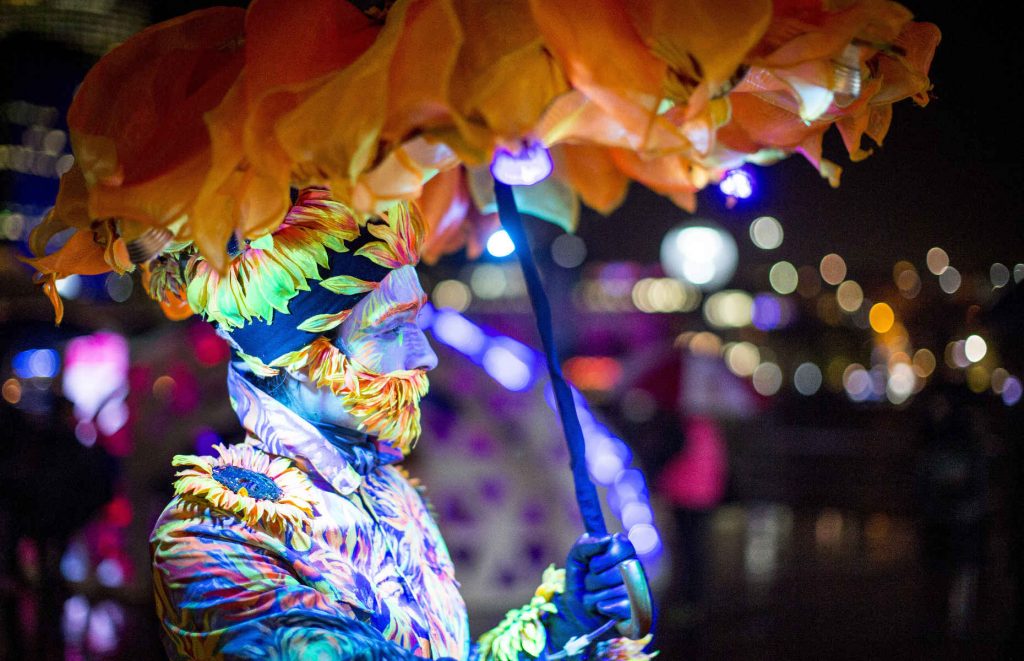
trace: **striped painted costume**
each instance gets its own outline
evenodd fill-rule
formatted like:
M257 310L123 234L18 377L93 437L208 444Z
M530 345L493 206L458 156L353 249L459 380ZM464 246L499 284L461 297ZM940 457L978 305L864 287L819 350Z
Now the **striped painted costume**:
M358 643L376 650L365 638L380 633L379 655L364 658L408 658L387 640L421 658L466 658L470 652L467 617L447 548L418 491L391 462L401 456L381 446L382 464L362 476L316 428L230 370L228 381L233 405L249 435L243 447L253 454L286 458L300 469L311 493L314 515L307 521L312 531L306 541L291 527L276 535L239 517L184 497L176 497L163 512L151 537L154 554L154 580L167 651L171 658L294 658L288 651L302 649L313 658L346 658L347 645ZM354 630L353 620L367 626Z

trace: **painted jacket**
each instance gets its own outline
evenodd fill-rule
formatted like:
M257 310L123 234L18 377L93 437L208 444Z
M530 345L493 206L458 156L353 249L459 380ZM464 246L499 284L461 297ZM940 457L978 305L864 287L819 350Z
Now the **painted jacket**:
M378 651L364 658L467 658L470 653L468 621L448 550L418 491L392 463L401 456L378 442L382 464L360 473L316 428L230 370L228 383L233 405L249 436L244 444L219 449L221 457L176 457L175 464L186 467L176 485L177 495L162 513L151 537L158 616L162 622L165 646L171 658L346 658L357 649Z

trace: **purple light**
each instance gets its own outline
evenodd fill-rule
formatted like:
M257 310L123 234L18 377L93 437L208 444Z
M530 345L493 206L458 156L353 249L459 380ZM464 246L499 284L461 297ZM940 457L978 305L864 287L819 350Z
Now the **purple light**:
M1001 396L1004 403L1008 406L1012 406L1019 402L1024 392L1021 381L1015 377L1009 377L1004 384Z
M533 380L533 375L531 367L532 357L530 350L523 345L508 338L495 338L484 354L482 360L482 364L486 372L508 390L517 391L523 390L530 386Z
M719 184L719 188L722 193L729 197L741 200L749 199L754 194L755 184L753 175L747 171L742 169L735 169L727 172Z
M443 310L436 313L433 322L433 334L437 340L449 346L474 359L483 351L487 342L487 336L482 330L464 317L450 310Z
M767 294L758 294L753 300L752 322L755 327L761 330L771 330L779 327L782 322L782 307L778 299L771 295Z
M491 164L491 173L498 180L509 185L532 185L541 181L551 174L553 167L552 159L547 149L539 143L533 143L523 147L518 153L514 154L504 149L498 149Z

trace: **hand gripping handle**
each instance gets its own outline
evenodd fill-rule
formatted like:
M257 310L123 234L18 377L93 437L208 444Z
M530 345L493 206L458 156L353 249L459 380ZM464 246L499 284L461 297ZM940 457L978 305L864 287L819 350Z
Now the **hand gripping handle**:
M651 594L644 570L638 559L631 559L620 563L618 567L626 589L630 606L631 618L617 623L616 627L623 636L635 640L642 638L650 632L653 621L653 610Z

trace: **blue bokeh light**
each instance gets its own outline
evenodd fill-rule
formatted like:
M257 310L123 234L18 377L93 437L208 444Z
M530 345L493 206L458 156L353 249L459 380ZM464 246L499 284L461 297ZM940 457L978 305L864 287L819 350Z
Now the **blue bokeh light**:
M487 252L492 256L498 258L502 258L512 254L515 250L515 244L505 229L500 229L491 235L487 241L486 246Z
M727 172L718 185L721 192L728 197L740 200L747 200L753 196L756 188L754 177L750 172L744 169L738 168Z
M51 379L56 376L60 368L60 357L57 351L53 349L30 349L18 353L12 359L12 367L17 376L24 378L46 378Z

